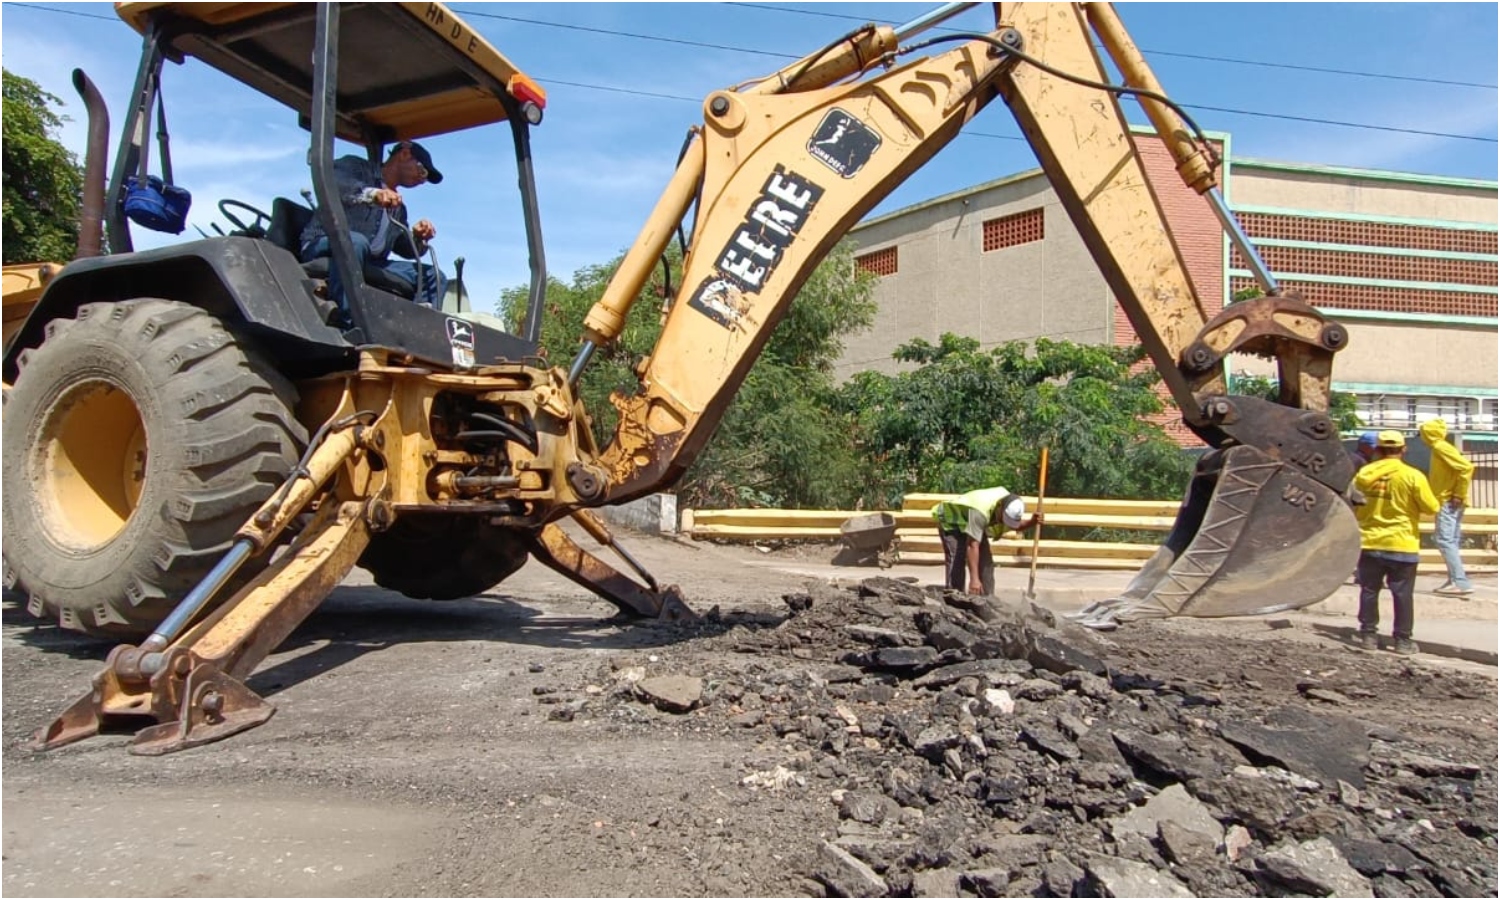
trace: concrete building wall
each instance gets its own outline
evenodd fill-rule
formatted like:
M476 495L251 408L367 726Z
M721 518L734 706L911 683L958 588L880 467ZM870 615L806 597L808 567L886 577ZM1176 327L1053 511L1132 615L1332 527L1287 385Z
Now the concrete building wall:
M1494 392L1497 368L1500 364L1495 328L1478 326L1439 328L1416 322L1346 322L1350 337L1348 348L1335 357L1335 384L1344 387L1379 385L1430 388L1464 387ZM1274 375L1274 364L1270 361L1248 356L1235 356L1232 371L1268 377Z
M1496 186L1474 181L1240 159L1232 166L1232 202L1254 243L1281 282L1350 330L1350 344L1335 357L1334 388L1354 395L1362 416L1372 427L1414 428L1423 418L1441 414L1464 442L1493 442L1496 433L1497 343ZM1230 371L1266 375L1273 373L1267 361L1234 357ZM1230 256L1230 290L1251 284L1236 252Z
M1112 329L1107 288L1054 193L1038 170L984 185L958 195L947 196L859 225L853 232L861 257L895 246L898 251L895 273L882 276L874 294L879 309L872 329L849 339L835 374L841 378L865 369L894 374L899 366L890 356L897 346L918 337L935 342L945 331L972 337L986 347L1044 336L1064 338L1082 343L1108 343ZM985 252L983 246L984 222L1037 209L1043 210L1045 239Z
M1234 165L1232 177L1232 203L1236 206L1259 206L1289 209L1334 211L1352 214L1495 224L1496 218L1495 197L1484 197L1471 186L1435 184L1433 179L1402 181L1375 178L1332 167L1299 167L1297 171L1257 168L1254 162L1242 161Z
M1170 225L1172 235L1206 321L1221 312L1224 304L1224 239L1221 225L1207 202L1183 182L1165 145L1154 136L1135 135L1134 141L1163 217ZM1195 446L1201 442L1182 424L1181 415L1164 386L1158 389L1166 409L1153 419L1181 444ZM1114 344L1121 345L1139 343L1140 339L1116 300L1113 311L1115 321ZM1222 144L1215 144L1220 154L1224 151Z

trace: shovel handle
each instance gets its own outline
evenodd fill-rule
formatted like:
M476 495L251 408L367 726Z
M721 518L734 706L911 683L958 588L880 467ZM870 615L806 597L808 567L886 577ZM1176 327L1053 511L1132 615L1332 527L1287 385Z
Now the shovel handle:
M1041 525L1037 524L1033 530L1033 543L1027 593L1027 598L1035 599L1034 591L1039 550L1040 530ZM1045 491L1049 457L1048 447L1043 446L1041 453L1040 469L1036 510L1034 514L1041 513Z

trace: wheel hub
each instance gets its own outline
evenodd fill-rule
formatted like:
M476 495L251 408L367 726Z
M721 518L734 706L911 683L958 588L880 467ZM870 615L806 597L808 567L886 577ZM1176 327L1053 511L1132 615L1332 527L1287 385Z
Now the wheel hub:
M102 379L79 382L58 398L43 423L33 468L43 527L58 544L77 551L90 551L107 543L123 530L140 499L146 475L147 443L142 417L130 395L116 384Z

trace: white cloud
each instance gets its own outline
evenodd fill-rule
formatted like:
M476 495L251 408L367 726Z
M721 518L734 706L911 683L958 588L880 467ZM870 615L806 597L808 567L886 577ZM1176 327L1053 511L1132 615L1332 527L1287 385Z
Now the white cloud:
M199 169L207 172L236 169L252 164L284 161L300 169L307 150L307 144L271 144L251 145L218 141L198 141L179 137L171 140L170 144L174 167Z

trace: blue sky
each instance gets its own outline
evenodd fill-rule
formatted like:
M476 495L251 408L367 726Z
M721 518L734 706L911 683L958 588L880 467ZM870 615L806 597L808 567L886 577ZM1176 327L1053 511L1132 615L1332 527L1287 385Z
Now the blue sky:
M1493 180L1497 178L1497 8L1495 4L1125 3L1117 9L1171 97L1188 107L1204 129L1231 133L1235 156ZM550 92L546 120L533 135L549 270L565 279L581 266L606 261L630 244L669 177L687 127L699 119L701 98L713 90L768 73L868 20L902 23L932 8L928 4L855 2L822 4L453 3L451 7ZM231 196L268 210L272 196L294 196L310 185L303 162L307 139L290 112L196 63L168 67L165 85L175 178L194 193L193 224L225 223L214 208L218 199ZM491 310L501 288L525 283L527 266L508 131L481 129L425 141L446 180L407 193L413 215L435 221L440 262L451 273L454 257L466 257L465 277L476 309ZM62 141L82 158L86 120L70 80L72 68L82 67L101 88L117 129L139 56L140 38L115 17L111 4L6 3L0 6L0 60L10 72L33 79L64 101ZM1036 165L1003 103L996 101L930 163L880 204L879 214ZM991 13L984 6L947 25L987 30ZM138 247L155 246L178 239L136 231ZM1318 67L1360 74L1302 71L1284 66ZM1134 103L1125 104L1132 121L1145 122Z

